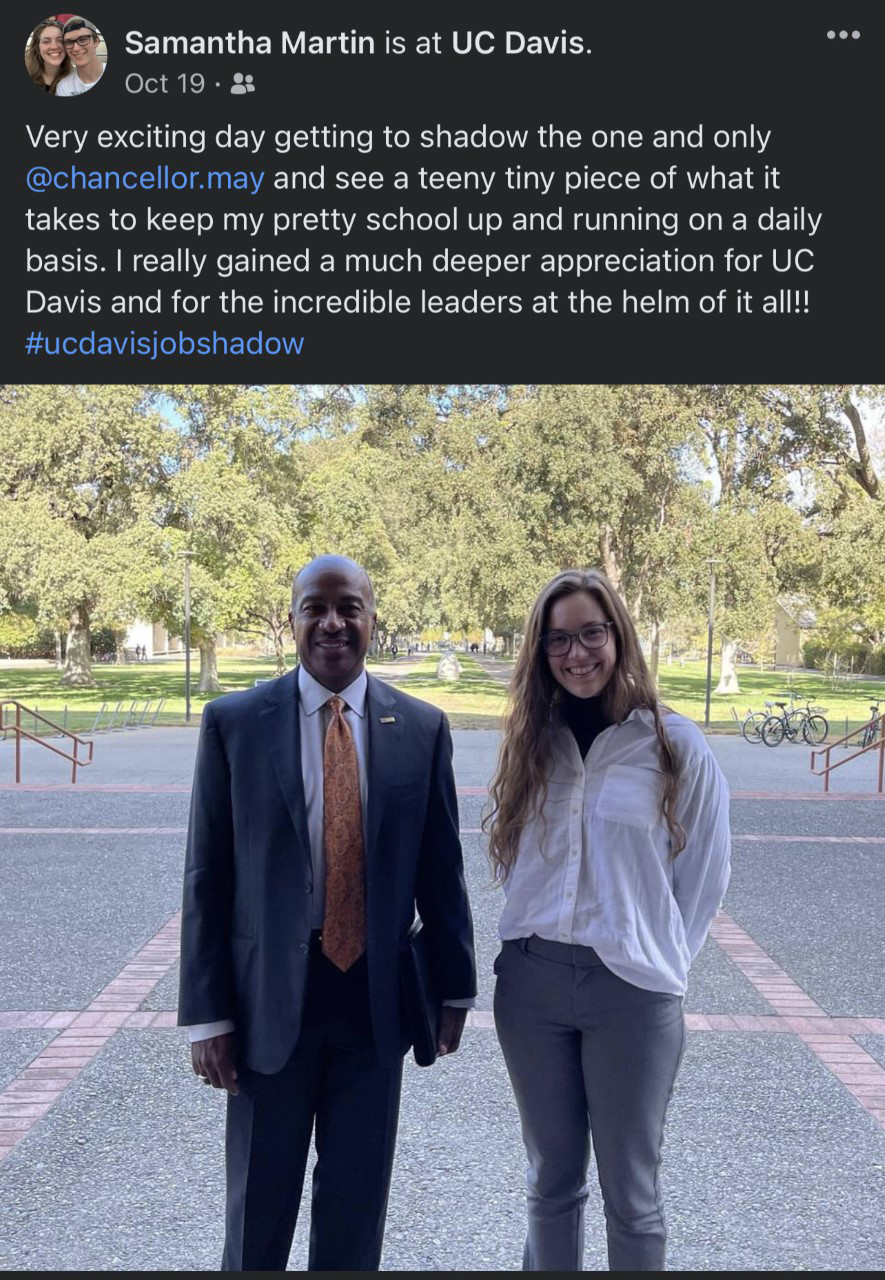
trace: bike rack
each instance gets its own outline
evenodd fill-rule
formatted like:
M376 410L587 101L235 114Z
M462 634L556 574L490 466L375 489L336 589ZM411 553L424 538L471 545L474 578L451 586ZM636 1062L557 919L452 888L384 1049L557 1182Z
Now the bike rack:
M117 704L110 716L106 731L110 731L113 726L114 721L122 705L122 700L117 703Z
M89 733L95 733L97 730L102 717L105 712L107 707L107 703L103 703L97 714Z
M829 792L829 776L832 771L858 757L871 751L879 751L877 785L877 794L881 794L885 785L885 712L861 726L861 731L878 723L878 740L872 742L833 764L830 761L830 752L833 748L844 744L850 738L854 736L854 732L848 734L825 747L812 750L810 767L813 774L824 778L824 791ZM822 770L815 769L815 756L825 756L824 766Z
M21 784L21 743L23 738L33 741L72 763L72 773L71 782L76 784L78 767L86 767L92 763L94 744L65 729L14 699L0 700L0 732L13 732L15 736L15 784ZM73 754L68 754L35 733L30 733L21 726L22 711L33 718L35 730L37 719L56 731L57 736L63 736L71 739L74 745ZM15 720L11 723L6 721L3 712L6 706L15 707ZM77 755L80 746L88 748L88 756L83 760Z

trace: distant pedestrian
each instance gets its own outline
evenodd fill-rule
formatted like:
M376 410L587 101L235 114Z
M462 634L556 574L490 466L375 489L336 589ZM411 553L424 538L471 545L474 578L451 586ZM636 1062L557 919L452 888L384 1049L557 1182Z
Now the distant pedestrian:
M543 589L531 612L513 678L510 714L490 792L490 855L495 876L505 889L494 1005L497 1032L516 1097L528 1160L528 1229L522 1269L553 1272L583 1270L584 1219L591 1140L605 1209L610 1271L664 1271L666 1236L658 1174L665 1116L684 1045L683 999L689 965L703 945L729 879L728 788L706 740L695 724L659 703L627 609L603 574L589 570L562 572Z
M398 653L398 649L396 643L394 642L391 647L391 655L394 661L397 657Z
M141 657L141 646L137 644L135 647L135 657L136 661L139 661Z

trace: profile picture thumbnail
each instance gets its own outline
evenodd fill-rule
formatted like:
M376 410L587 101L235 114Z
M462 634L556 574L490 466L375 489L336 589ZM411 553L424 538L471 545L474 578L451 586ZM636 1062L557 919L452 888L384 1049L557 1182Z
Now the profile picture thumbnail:
M40 89L57 97L75 97L87 92L96 86L103 75L107 60L107 48L103 37L94 23L79 14L61 13L46 17L35 27L27 42L25 52L25 64L30 77Z

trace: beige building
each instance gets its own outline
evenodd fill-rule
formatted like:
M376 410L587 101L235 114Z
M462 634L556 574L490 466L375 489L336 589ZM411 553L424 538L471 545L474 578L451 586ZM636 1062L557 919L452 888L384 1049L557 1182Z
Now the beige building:
M776 666L803 666L802 644L810 638L816 623L816 613L802 598L784 596L777 599L775 605L775 646L774 661Z
M171 636L160 624L137 620L127 628L124 643L124 649L128 655L133 656L137 645L149 659L154 657L183 654L183 641L181 637Z

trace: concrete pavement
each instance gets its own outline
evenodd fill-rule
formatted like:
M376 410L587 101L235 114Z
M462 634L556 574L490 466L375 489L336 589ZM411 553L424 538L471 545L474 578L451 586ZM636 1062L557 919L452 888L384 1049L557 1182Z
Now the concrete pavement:
M0 1268L11 1270L213 1270L221 1248L223 1103L190 1074L187 1049L174 1026L176 913L196 733L192 729L134 730L97 738L95 766L72 788L63 762L26 747L26 788L13 788L11 743L0 744L0 875L4 887L0 941L0 1157ZM750 747L737 738L711 738L733 791L734 869L724 911L693 971L686 1007L690 1035L668 1122L663 1175L671 1229L670 1270L881 1270L885 1261L885 961L883 957L885 801L862 793L874 786L874 765L840 778L830 799L808 773L805 749ZM481 995L459 1055L423 1071L408 1059L400 1138L384 1259L387 1270L516 1270L520 1264L523 1226L523 1160L516 1113L490 1020L498 896L489 886L479 827L485 787L494 766L497 734L467 730L454 735L465 857L476 919ZM587 1269L605 1269L601 1205L595 1192L588 1209ZM290 1269L304 1268L307 1220L301 1216Z

